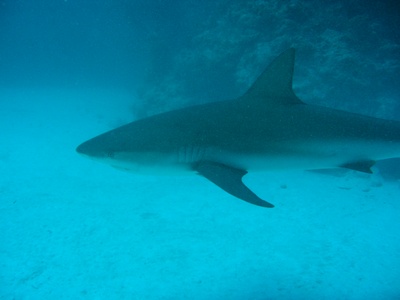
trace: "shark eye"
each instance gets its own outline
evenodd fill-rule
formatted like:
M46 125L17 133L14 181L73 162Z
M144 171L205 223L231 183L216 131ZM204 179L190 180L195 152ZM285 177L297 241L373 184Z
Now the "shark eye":
M114 156L114 152L110 150L106 152L106 157L113 158Z

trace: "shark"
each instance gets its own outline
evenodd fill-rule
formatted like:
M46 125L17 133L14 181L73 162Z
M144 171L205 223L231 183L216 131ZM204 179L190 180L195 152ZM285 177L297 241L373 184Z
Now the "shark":
M296 169L305 170L336 168L344 168L372 174L371 168L376 161L400 156L400 121L381 119L315 105L308 105L295 95L292 86L295 57L295 50L290 48L275 58L249 89L238 98L193 106L167 112L140 119L102 134L87 141L78 146L76 152L120 169L132 172L156 174L196 174L200 175L235 197L255 205L268 208L275 207L271 203L261 198L243 183L242 179L248 172L288 170Z

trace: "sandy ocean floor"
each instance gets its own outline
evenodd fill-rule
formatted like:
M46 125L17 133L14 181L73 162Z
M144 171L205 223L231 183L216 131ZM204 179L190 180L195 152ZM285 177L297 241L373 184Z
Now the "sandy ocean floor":
M272 210L256 207L234 198L199 176L177 177L141 176L122 172L79 156L75 151L77 145L87 139L131 120L130 97L122 91L5 90L1 92L0 125L0 233L0 299L289 299L400 299L400 187L398 182L386 182L377 173L371 176L352 172L334 172L330 174L311 172L252 173L246 176L244 181L261 197L277 206Z

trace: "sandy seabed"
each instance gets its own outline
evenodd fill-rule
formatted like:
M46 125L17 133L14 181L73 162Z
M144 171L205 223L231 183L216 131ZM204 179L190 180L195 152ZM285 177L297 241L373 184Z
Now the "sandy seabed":
M398 182L386 182L377 173L370 176L351 171L328 174L312 172L253 173L246 176L245 181L258 195L277 206L273 210L256 207L234 198L199 176L177 177L141 176L122 172L79 156L75 151L76 145L87 139L131 120L130 96L122 91L101 90L70 91L40 90L1 90L0 205L0 299L302 299L400 299L400 188Z

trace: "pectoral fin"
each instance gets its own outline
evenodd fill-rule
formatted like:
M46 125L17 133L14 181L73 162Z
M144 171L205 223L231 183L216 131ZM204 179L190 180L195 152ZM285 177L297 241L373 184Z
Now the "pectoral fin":
M205 161L206 162L201 162L195 165L194 168L198 173L206 178L230 194L236 197L252 204L264 207L271 208L275 206L261 199L248 188L247 188L242 181L242 177L247 174L247 171L235 168L222 164L213 162Z

